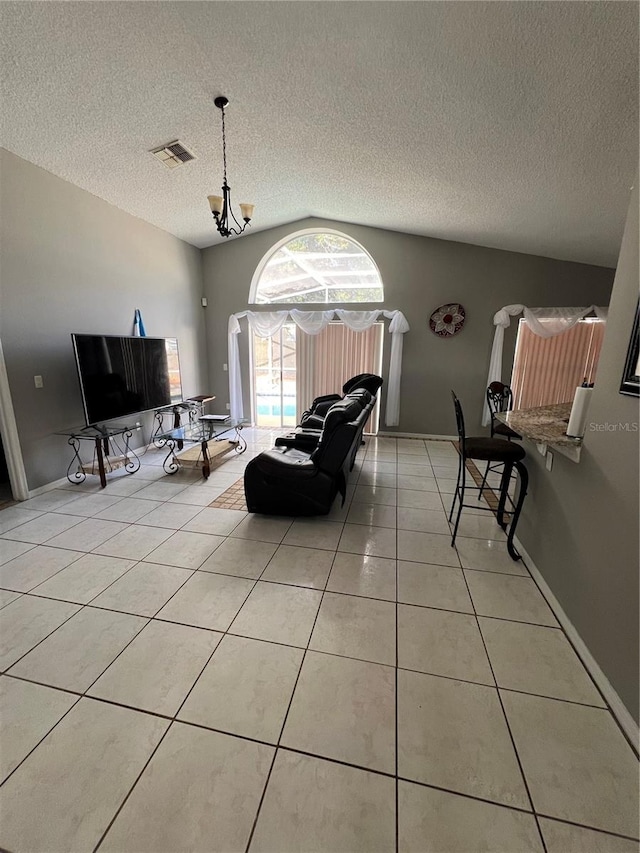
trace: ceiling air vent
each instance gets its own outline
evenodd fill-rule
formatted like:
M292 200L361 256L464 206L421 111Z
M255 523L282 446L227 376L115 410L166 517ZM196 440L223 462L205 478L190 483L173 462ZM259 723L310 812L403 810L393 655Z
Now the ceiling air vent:
M188 150L180 141L176 140L150 152L158 159L171 169L175 168L195 159L195 155Z

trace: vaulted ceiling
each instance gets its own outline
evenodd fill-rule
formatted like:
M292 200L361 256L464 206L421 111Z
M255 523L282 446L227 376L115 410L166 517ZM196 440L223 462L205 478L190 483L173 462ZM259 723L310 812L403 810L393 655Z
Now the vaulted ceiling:
M629 2L320 2L1 2L3 147L121 208L201 248L218 242L205 196L221 192L220 112L212 105L215 95L226 94L229 179L235 200L255 202L254 230L314 216L600 265L615 265L638 158L638 4ZM149 150L178 138L197 155L194 161L171 171L151 156Z

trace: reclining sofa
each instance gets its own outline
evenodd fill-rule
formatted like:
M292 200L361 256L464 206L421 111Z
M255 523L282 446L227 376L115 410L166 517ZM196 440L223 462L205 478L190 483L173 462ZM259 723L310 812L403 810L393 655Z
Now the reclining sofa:
M314 399L309 409L302 414L299 426L308 429L322 429L324 419L332 405L358 389L365 389L374 397L383 383L383 379L377 375L369 373L362 373L351 378L342 386L343 396L335 394L321 396Z
M310 452L317 446L327 413L336 402L348 398L352 399L362 397L363 405L368 404L369 395L373 398L370 409L375 403L375 397L383 382L382 377L367 372L356 376L347 381L343 387L344 396L342 398L336 394L323 396L315 398L310 408L302 414L300 424L292 431L277 438L275 443L277 447L293 447Z
M245 470L244 480L246 503L249 512L273 515L302 516L323 515L329 512L337 493L341 494L344 502L348 474L353 467L362 439L363 430L376 399L368 392L362 389L353 396L349 395L335 403L328 409L316 448L305 450L297 447L277 446L261 454L249 462Z

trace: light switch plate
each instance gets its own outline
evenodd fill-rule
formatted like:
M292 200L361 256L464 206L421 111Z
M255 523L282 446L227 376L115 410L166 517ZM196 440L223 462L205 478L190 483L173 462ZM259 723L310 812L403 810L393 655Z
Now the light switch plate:
M43 387L43 380L42 376L38 375L34 375L34 382L35 388L40 389L44 388Z

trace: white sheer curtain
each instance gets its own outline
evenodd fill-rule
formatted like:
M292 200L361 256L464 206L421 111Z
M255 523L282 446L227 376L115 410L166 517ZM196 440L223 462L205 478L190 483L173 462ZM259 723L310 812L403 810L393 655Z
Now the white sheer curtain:
M531 308L520 304L506 305L494 315L495 331L486 386L495 381L501 381L504 338L505 329L510 326L511 318L522 313L527 324L533 333L544 338L549 338L569 330L589 313L594 312L599 319L606 320L607 316L607 309L592 305L584 307L564 307ZM483 411L482 425L487 426L490 422L490 413L485 399Z
M250 312L246 314L249 325L251 329L258 337L265 338L271 337L278 333L288 318L289 312L285 310L283 311L258 313Z
M297 309L269 312L242 311L229 317L228 334L230 405L231 416L236 420L244 417L238 336L241 332L240 319L246 317L251 330L260 337L269 337L278 332L289 316L303 332L312 335L319 333L336 317L354 331L362 331L371 327L381 316L390 320L389 329L392 341L389 374L387 385L387 400L385 422L387 426L397 426L399 422L400 406L400 390L403 338L410 326L401 311L374 310L370 311L351 311L340 309L320 311L305 311Z

